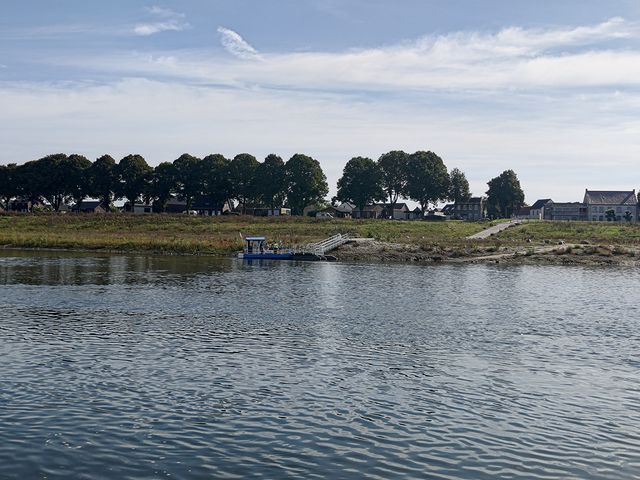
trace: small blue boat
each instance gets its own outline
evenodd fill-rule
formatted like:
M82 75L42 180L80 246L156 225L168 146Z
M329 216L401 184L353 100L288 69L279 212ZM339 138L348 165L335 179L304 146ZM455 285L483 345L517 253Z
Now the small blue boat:
M294 252L288 248L280 248L278 244L272 246L267 243L265 237L258 236L244 237L245 243L243 252L239 253L237 258L244 259L258 259L281 260L290 260L294 259Z

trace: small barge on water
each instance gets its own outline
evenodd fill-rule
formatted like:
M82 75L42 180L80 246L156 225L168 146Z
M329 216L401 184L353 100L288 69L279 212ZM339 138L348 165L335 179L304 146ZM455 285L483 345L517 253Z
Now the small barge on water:
M291 248L283 248L278 244L270 245L263 236L244 237L244 245L243 252L238 253L238 258L246 260L287 260L310 261L336 261L336 257L302 250L298 251Z

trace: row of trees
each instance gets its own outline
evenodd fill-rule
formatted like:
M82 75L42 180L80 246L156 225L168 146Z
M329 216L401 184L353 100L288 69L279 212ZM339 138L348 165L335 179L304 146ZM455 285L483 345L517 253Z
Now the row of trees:
M225 203L232 199L237 201L243 212L248 207L262 206L275 209L288 204L294 214L301 214L306 206L323 202L328 192L326 178L318 161L306 155L296 153L287 161L272 153L261 162L246 152L229 159L215 153L201 159L186 153L172 162L164 162L152 169L141 155L129 155L116 162L110 155L104 155L92 162L82 155L53 154L21 165L12 164L0 167L0 206L8 209L11 198L22 197L33 202L44 198L57 212L65 202L73 201L80 207L86 197L98 198L106 210L115 198L125 198L132 204L142 199L153 204L155 210L161 212L173 194L186 201L186 209L190 210L195 200L202 200L221 212ZM443 201L465 202L470 198L469 184L463 172L456 168L449 171L441 158L431 151L420 151L410 154L397 150L383 154L377 161L364 157L355 157L348 161L338 182L335 201L352 203L362 212L365 205L378 201L388 201L393 207L401 197L416 201L424 212L430 206ZM524 195L514 172L510 169L489 182L488 198L489 212L492 216L511 216L524 203Z
M377 161L364 157L355 157L348 161L338 182L338 191L335 200L353 203L362 212L365 205L381 200L388 200L392 209L401 197L413 200L419 203L423 212L430 204L435 205L443 201L466 202L471 196L468 182L464 173L456 167L449 172L441 157L430 151L419 151L411 154L401 151L391 151L381 156ZM507 170L488 182L487 201L488 214L492 217L512 217L524 203L524 194L514 170Z
M0 166L0 205L7 209L12 198L23 197L33 202L43 197L57 212L65 202L74 201L79 207L86 197L98 198L106 210L115 198L126 198L132 205L142 198L160 212L174 193L187 202L186 209L190 210L195 199L202 199L221 212L227 200L236 199L244 212L247 206L264 206L275 208L288 204L296 214L301 214L305 206L324 200L328 192L326 178L317 160L302 154L293 155L287 162L273 153L260 163L253 155L242 153L230 160L219 154L209 155L201 159L185 153L172 162L164 162L152 169L141 155L128 155L117 163L110 155L104 155L92 162L81 155L54 154L25 164Z
M419 151L411 154L401 151L392 151L382 155L377 161L364 157L355 157L348 161L344 168L342 177L339 179L336 200L353 203L362 212L364 206L376 201L388 200L392 209L401 197L413 200L419 203L423 212L430 204L434 205L442 201L449 200L459 202L468 200L471 196L468 182L464 173L455 167L449 172L441 157L430 151Z

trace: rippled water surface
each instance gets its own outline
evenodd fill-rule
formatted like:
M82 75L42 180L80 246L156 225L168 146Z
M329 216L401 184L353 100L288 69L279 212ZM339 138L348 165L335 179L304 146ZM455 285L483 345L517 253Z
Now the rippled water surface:
M640 478L640 273L634 270L557 267L442 266L434 267L286 263L252 264L204 258L4 253L0 254L0 478L38 479L265 478Z

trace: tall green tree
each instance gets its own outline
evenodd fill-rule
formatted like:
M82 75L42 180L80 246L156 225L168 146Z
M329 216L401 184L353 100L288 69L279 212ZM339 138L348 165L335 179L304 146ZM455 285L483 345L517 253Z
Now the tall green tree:
M256 175L259 163L253 155L246 153L241 153L234 157L229 166L229 175L232 186L233 195L238 201L242 207L242 214L246 213L246 208L247 204L257 199L258 195L256 185Z
M221 154L210 154L203 158L201 162L202 194L214 207L216 211L222 213L226 202L230 199L233 194L232 185L230 178L230 161Z
M0 165L0 207L9 210L11 199L18 195L17 180L16 172L17 166L15 163L5 165Z
M318 161L309 156L302 154L295 154L286 162L285 166L287 177L287 195L289 204L294 215L302 215L305 207L323 200L328 193L328 187L325 175Z
M383 189L383 172L380 166L370 158L360 157L355 157L348 161L344 168L342 177L338 180L337 187L337 199L342 202L351 202L359 209L361 219L365 205L369 204L377 200L384 200L386 195Z
M30 175L32 183L31 188L39 195L45 198L56 212L59 211L62 204L70 198L71 193L67 176L69 173L67 154L56 154L48 155L34 162L36 166L34 170L31 165Z
M39 160L33 160L17 166L12 175L12 180L15 187L16 196L19 196L33 204L41 199L43 195L42 192L44 188L42 172Z
M109 155L105 154L96 159L89 168L87 172L89 179L90 193L89 195L99 199L102 207L106 212L110 211L113 193L118 189L118 184L117 165L115 160Z
M450 173L450 184L449 199L457 203L462 203L466 202L472 197L469 188L469 184L464 173L459 168L453 168Z
M408 163L409 155L403 151L397 150L383 154L378 160L378 164L382 171L383 178L382 185L390 202L392 211L400 196L403 196L406 192L408 177Z
M176 188L179 196L186 201L186 207L187 211L191 210L193 199L201 192L201 178L200 159L189 154L185 153L173 162L175 172Z
M450 179L445 165L442 159L437 155L430 151L419 151L410 155L408 162L408 173L407 192L410 198L419 203L422 211L424 213L429 204L436 204L447 199L449 194Z
M152 169L141 155L136 154L132 154L121 159L117 167L117 176L118 180L117 184L116 193L117 197L125 197L129 202L132 213L135 203L146 190L149 179Z
M70 197L74 200L79 211L81 208L83 200L91 193L91 189L89 172L92 162L84 156L76 154L71 154L64 163L66 183Z
M286 199L286 173L284 161L278 156L274 154L270 154L265 158L264 162L258 166L256 174L256 184L257 192L261 201L272 210L282 206Z
M503 171L499 176L492 179L488 182L487 200L489 215L493 217L508 218L512 217L524 203L525 196L516 174L512 169Z
M148 188L149 190L149 195L153 200L153 207L155 212L164 212L167 203L176 188L176 173L174 164L170 162L162 162L154 168L151 174Z

